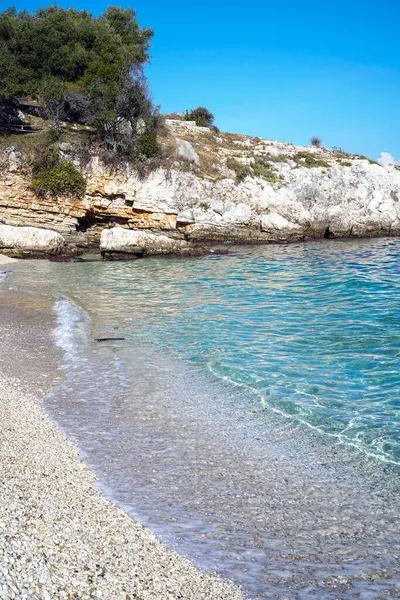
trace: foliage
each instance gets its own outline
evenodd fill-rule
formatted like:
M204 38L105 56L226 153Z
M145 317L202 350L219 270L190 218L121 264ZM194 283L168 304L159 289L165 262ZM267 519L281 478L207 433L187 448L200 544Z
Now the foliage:
M116 98L115 107L108 103L107 94L99 90L97 98L97 108L98 116L96 120L100 136L104 143L107 151L112 152L124 157L133 157L137 158L141 155L146 157L155 156L160 152L157 142L157 132L161 124L158 108L154 107L150 97L147 81L142 73L139 71L134 74L125 77Z
M78 169L69 161L62 158L58 150L54 148L49 148L41 154L37 160L33 162L32 167L33 174L32 187L36 194L41 195L48 193L55 197L60 196L81 196L85 193L86 187L86 183L85 179Z
M238 183L243 181L247 176L254 177L259 177L263 178L270 183L275 183L277 179L276 173L273 170L267 159L261 156L253 156L253 162L249 165L245 164L233 158L229 158L226 163L228 168L234 171L236 175L236 180Z
M263 159L268 162L283 163L287 163L289 159L289 155L279 154L273 154L270 152L268 152L263 154Z
M149 44L153 34L152 30L139 28L134 10L111 6L99 17L93 17L89 12L60 8L55 5L30 13L23 11L18 13L12 8L0 13L0 99L13 99L25 96L38 99L43 105L46 118L50 120L54 127L59 128L62 121L70 121L93 124L105 151L122 157L155 156L159 151L156 140L157 128L160 123L157 109L153 104L147 82L143 74L143 66L148 60Z
M271 167L268 161L268 159L263 156L255 156L253 162L251 166L253 176L260 177L264 178L267 181L271 183L275 183L277 179L276 174Z
M153 32L148 29L140 29L133 10L110 6L103 14L95 18L89 12L61 8L53 5L46 8L40 8L34 14L23 11L17 13L13 7L0 13L0 54L2 62L7 66L7 73L0 69L2 76L0 93L4 98L11 95L42 96L43 86L48 79L55 79L72 90L90 93L92 87L97 85L99 81L106 87L110 96L116 96L118 92L120 75L148 61L147 53Z
M321 158L310 152L304 151L300 151L295 154L293 158L299 166L304 166L308 168L330 168L331 165L325 160Z
M206 211L210 209L211 207L210 203L206 202L202 201L204 202L200 202L199 206L202 210Z
M342 148L334 146L333 145L332 150L333 154L338 158L350 158L353 156L349 153L345 152Z
M184 116L184 120L189 121L195 121L197 126L206 127L212 128L214 121L214 116L209 110L204 107L199 107L195 109L190 111L186 110Z
M226 164L228 168L234 171L236 176L236 180L238 183L243 181L247 176L251 176L252 172L249 166L244 164L232 157L228 159Z
M317 136L313 136L311 139L311 145L315 147L320 148L322 147L322 139Z
M339 163L341 166L350 167L352 166L352 162L347 160L340 159L339 162Z

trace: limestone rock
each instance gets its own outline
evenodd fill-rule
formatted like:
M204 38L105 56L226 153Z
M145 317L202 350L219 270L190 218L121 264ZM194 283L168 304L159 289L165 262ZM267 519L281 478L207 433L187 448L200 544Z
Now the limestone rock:
M46 254L60 254L64 245L64 239L58 232L31 227L17 227L0 224L0 249L18 250L38 252L42 252Z
M301 231L301 227L297 224L293 223L289 221L284 217L276 213L270 213L270 214L262 216L261 223L261 227L262 231L273 233L277 232L285 234L286 236L290 236L293 232L298 233Z
M184 158L198 165L200 165L200 159L198 155L191 144L187 141L181 141L177 151L178 155L179 156Z
M116 227L113 228L103 230L101 235L100 248L102 255L117 253L131 254L137 256L161 254L171 254L175 253L182 254L191 254L195 249L193 245L185 241L172 239L164 235L158 235L141 231L137 231Z
M171 168L157 168L144 178L140 178L134 168L127 163L112 171L95 156L82 166L87 180L87 192L83 198L55 199L49 196L36 197L31 188L26 159L14 148L7 149L0 158L2 173L0 180L0 220L10 225L36 227L55 230L63 236L67 244L98 248L102 231L115 224L126 230L135 230L163 235L169 240L210 241L261 242L323 237L327 228L334 236L400 235L400 171L393 166L380 166L353 155L344 159L325 149L298 147L286 143L221 133L215 136L208 128L206 134L192 122L173 120L167 122L170 134L176 143L178 154L195 165L174 161ZM276 175L274 183L249 175L239 184L225 164L231 158L252 166L255 156L260 156ZM193 145L193 139L210 157L210 161L200 159ZM320 161L320 166L307 166L305 157ZM68 158L70 148L66 144L62 148Z

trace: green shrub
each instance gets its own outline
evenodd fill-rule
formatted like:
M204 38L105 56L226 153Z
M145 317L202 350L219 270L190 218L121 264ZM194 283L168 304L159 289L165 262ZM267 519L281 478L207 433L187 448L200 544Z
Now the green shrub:
M267 181L271 183L275 183L277 179L276 173L274 172L269 163L267 158L262 156L255 156L254 161L251 166L253 176L258 177L262 177Z
M334 146L333 145L332 150L333 154L338 158L350 158L353 156L349 153L345 152L342 148Z
M204 202L200 202L199 206L202 210L206 211L210 209L211 207L210 203L206 202L202 201Z
M311 145L315 147L319 148L322 146L322 142L321 138L317 137L318 136L313 136L311 139Z
M145 130L139 137L132 151L133 156L138 157L151 158L155 157L159 155L161 151L159 144L158 144L156 132L149 130Z
M340 160L338 161L341 166L350 167L352 166L352 162L344 160Z
M304 166L308 168L330 168L331 166L327 161L321 158L310 152L304 151L300 151L293 156L293 160L300 166Z
M288 162L289 157L286 155L281 154L277 155L276 155L269 152L268 153L264 153L262 156L263 160L268 161L269 163L273 162L280 163L284 163Z
M197 126L202 127L207 127L212 128L214 121L214 116L209 110L204 107L199 107L195 109L190 111L186 110L184 116L184 120L189 121L195 121Z
M262 156L254 156L251 164L247 165L233 158L229 158L226 163L228 168L234 171L236 175L236 181L239 183L243 181L247 176L254 177L259 177L263 178L270 183L274 183L277 181L277 177L271 166L266 158Z
M32 188L36 194L41 195L48 193L55 197L60 196L83 196L86 189L86 180L77 168L69 161L62 158L58 150L54 148L50 148L43 152L39 158L32 165L33 175Z
M235 172L236 176L236 180L238 183L244 181L245 178L252 175L252 171L249 166L242 163L234 158L229 158L226 163L227 167Z

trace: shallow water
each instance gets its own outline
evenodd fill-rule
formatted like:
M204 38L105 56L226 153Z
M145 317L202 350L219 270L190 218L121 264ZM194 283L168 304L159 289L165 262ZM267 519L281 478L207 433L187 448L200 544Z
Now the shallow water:
M400 459L399 428L400 275L400 242L380 239L246 248L229 256L194 259L155 259L126 263L55 264L44 262L19 263L11 282L18 287L68 297L76 306L61 297L56 304L59 326L55 336L65 351L66 382L47 400L48 410L82 449L88 462L95 468L107 493L148 525L170 545L194 559L203 568L214 569L242 584L253 598L394 598L399 592L398 463ZM94 337L126 337L123 342L95 343Z

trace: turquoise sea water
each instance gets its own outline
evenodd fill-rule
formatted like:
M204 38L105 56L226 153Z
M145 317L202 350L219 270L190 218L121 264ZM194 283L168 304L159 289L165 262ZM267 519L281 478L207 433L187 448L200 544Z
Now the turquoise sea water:
M243 251L231 257L219 257L190 262L176 261L171 264L156 260L133 267L123 265L113 269L107 284L139 315L132 315L130 323L132 330L142 329L142 319L146 320L145 328L163 344L170 346L181 357L202 365L220 377L255 392L264 406L350 444L379 458L398 462L400 458L400 246L396 239L387 242L326 244L291 246Z
M170 545L194 560L201 567L218 571L240 583L253 598L390 598L399 591L398 466L400 459L400 315L400 243L395 238L236 248L230 255L188 259L156 258L132 262L57 264L39 261L19 264L5 285L58 296L56 340L65 352L66 381L45 402L51 414L81 448L109 496L150 527ZM98 343L97 337L124 337L123 341Z
M380 459L400 462L400 244L396 239L320 243L240 249L230 256L218 256L199 259L152 259L130 263L51 265L47 285L52 286L52 273L57 274L59 290L101 315L104 327L123 326L125 336L171 349L181 358L202 366L219 377L256 394L263 406L349 444Z

